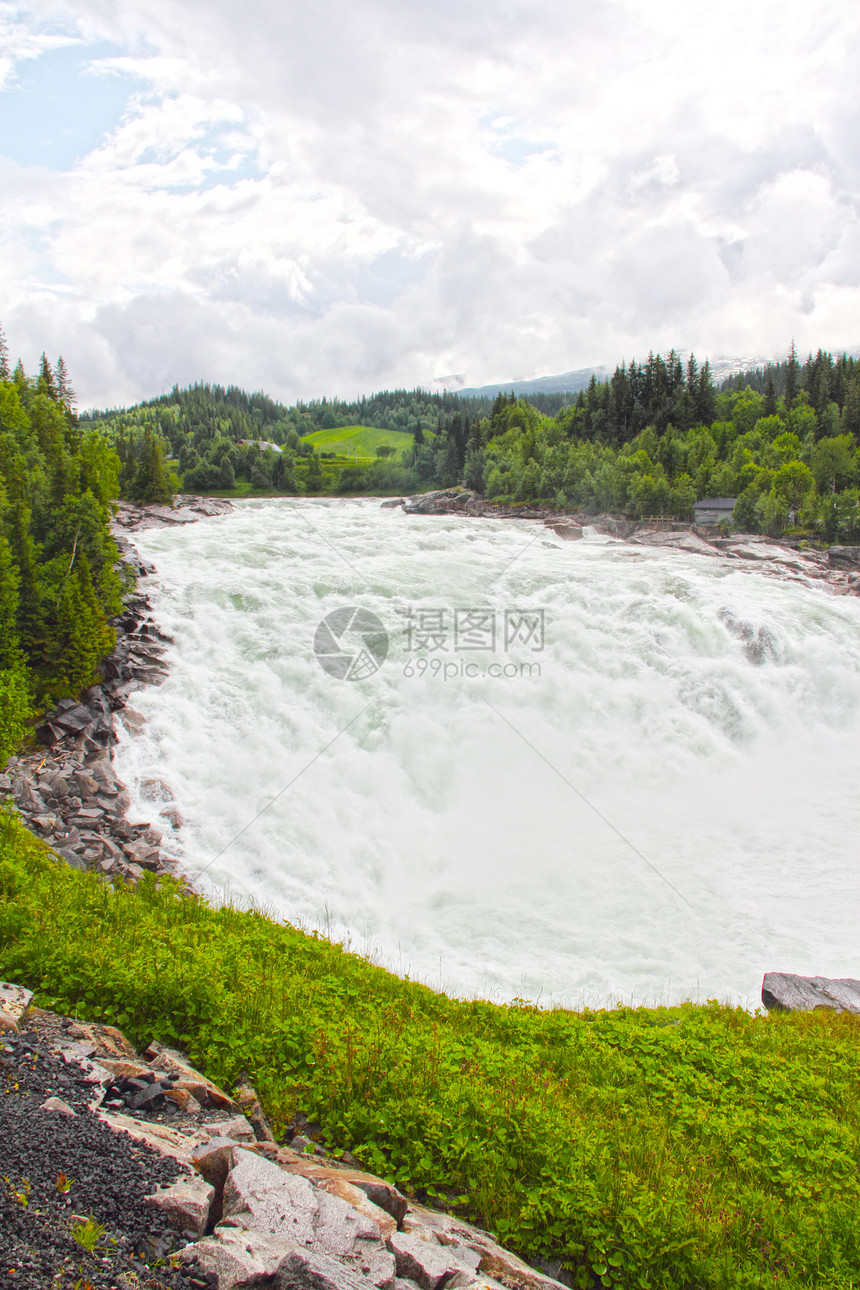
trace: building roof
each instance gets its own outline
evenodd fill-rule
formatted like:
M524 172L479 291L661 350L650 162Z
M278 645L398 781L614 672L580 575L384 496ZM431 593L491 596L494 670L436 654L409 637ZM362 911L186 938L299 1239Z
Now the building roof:
M718 497L701 499L695 503L695 508L719 509L732 510L737 501L737 498L729 497Z

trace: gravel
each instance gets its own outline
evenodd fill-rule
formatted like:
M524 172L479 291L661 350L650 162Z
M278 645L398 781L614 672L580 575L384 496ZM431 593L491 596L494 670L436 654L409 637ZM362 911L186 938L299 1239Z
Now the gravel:
M99 1089L78 1065L69 1065L50 1050L45 1027L0 1036L0 1285L17 1290L190 1290L196 1283L182 1270L170 1266L170 1254L186 1242L160 1215L145 1205L144 1198L160 1184L168 1184L183 1172L180 1165L125 1135L112 1130L90 1110L90 1101ZM94 1234L82 1225L90 1219L104 1229L89 1251L72 1234ZM74 1111L74 1117L41 1106L50 1097L58 1098Z

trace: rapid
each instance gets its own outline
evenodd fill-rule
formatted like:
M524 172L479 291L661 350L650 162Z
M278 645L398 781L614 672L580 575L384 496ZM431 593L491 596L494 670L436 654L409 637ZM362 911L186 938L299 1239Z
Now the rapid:
M159 571L148 586L161 627L173 637L167 681L129 696L146 725L121 732L115 767L133 795L131 818L157 822L180 869L210 897L251 905L337 940L389 968L454 994L579 1007L726 999L755 1009L764 970L860 978L860 600L681 551L635 547L593 534L569 543L530 521L409 516L368 499L242 501L229 515L135 534L136 547ZM159 813L171 804L184 820L175 832Z

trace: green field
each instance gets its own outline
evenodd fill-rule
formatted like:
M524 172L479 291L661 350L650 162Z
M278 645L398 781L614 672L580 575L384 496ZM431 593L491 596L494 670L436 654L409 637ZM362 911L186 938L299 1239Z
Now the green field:
M311 444L318 453L333 453L337 456L367 462L375 460L376 449L382 446L393 447L398 453L413 446L413 434L358 425L319 430L303 436L303 442Z

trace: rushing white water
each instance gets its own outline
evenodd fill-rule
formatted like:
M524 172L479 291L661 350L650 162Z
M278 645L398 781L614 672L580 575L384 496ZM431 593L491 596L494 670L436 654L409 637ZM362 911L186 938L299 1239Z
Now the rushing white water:
M170 793L185 824L165 841L206 890L255 903L300 926L319 929L394 969L455 993L583 1005L730 998L755 1008L763 970L860 977L860 600L766 578L714 558L630 547L595 536L569 543L529 522L407 516L369 501L244 502L230 515L134 538L160 571L152 586L158 618L175 639L167 682L131 696L148 721L142 734L123 737L117 768L134 793L137 818L154 819ZM350 605L374 612L391 635L388 659L363 680L336 679L313 653L316 627L326 615ZM454 612L479 608L495 616L497 639L454 637ZM544 611L544 649L527 640L530 617L505 650L505 614ZM417 631L444 609L435 652L426 652Z

